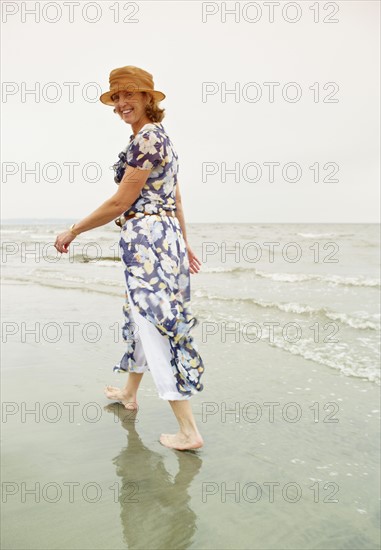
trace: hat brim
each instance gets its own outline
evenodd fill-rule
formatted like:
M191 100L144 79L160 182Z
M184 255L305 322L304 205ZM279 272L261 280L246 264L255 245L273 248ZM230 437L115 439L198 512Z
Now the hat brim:
M109 91L102 94L99 99L103 104L111 106L114 106L114 101L111 99L113 95L118 92L115 90L113 91ZM139 89L139 92L149 92L154 98L157 102L164 100L166 96L165 94L161 92L156 90L146 89Z

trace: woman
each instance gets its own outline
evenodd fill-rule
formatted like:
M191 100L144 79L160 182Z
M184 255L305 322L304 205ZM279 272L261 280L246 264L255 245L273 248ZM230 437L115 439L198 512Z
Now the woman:
M189 401L193 394L203 390L200 380L205 367L190 334L191 328L199 323L190 310L190 273L198 273L201 263L187 243L185 224L177 175L178 169L178 157L161 121L164 117L164 110L159 108L158 102L165 98L164 94L154 89L152 75L132 65L110 71L110 90L101 95L100 100L107 105L111 105L124 122L131 125L133 133L125 150L119 154L119 160L114 166L116 182L119 186L116 193L91 214L57 237L55 246L59 252L67 253L70 242L79 234L108 223L118 216L117 224L121 226L120 250L123 263L126 283L126 298L124 308L125 322L122 333L128 349L114 370L129 373L125 389L107 386L105 390L107 398L119 401L127 408L137 410L137 391L144 372L150 369L160 397L169 401L179 424L179 432L175 434L161 434L160 441L165 446L180 450L202 448L203 440L197 428Z

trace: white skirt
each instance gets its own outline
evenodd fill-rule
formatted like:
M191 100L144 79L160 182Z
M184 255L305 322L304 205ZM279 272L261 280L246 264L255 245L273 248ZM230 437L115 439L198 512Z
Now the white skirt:
M127 286L126 285L127 295L131 310L131 317L137 328L134 335L135 341L135 359L138 366L134 368L134 372L143 373L150 370L160 398L166 400L187 400L192 396L185 396L178 392L174 375L171 364L171 350L168 337L162 335L153 323L140 314L132 300Z

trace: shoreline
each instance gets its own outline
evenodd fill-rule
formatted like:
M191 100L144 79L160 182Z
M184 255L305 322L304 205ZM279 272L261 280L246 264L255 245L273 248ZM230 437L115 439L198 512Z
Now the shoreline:
M203 344L198 326L193 334L205 362L204 391L192 398L195 416L206 445L197 455L168 451L158 441L159 434L176 428L168 404L159 399L149 372L144 378L139 397L139 411L135 422L103 395L103 386L124 384L127 375L112 373L113 362L123 353L123 342L114 343L114 332L106 330L121 313L121 302L118 297L98 296L95 303L91 294L73 292L70 298L66 290L45 287L38 292L16 284L12 289L7 285L5 316L32 321L34 303L41 303L38 319L85 324L97 320L106 332L100 341L92 343L78 337L74 342L6 343L3 355L3 401L17 404L3 425L6 468L3 462L3 480L18 484L55 483L62 487L65 482L98 483L103 497L93 505L81 499L70 504L64 495L55 506L43 499L38 504L29 496L21 503L20 491L3 505L5 548L123 548L137 538L142 547L152 547L172 536L180 546L191 537L188 548L348 548L356 540L356 548L369 549L377 542L377 506L379 387L371 382L345 375L260 342L254 347L248 342L230 345ZM122 481L137 484L140 502L126 507L122 501L113 502L113 493L106 488ZM89 545L85 525L106 524L111 538L100 536ZM281 489L290 483L300 490L302 494L300 500L292 504L283 498ZM37 517L46 517L58 528L54 539L33 520ZM160 511L151 496L164 500L168 490L174 499ZM238 503L230 492L222 502L223 489L238 487ZM253 482L261 488L261 499L254 503ZM275 483L274 502L269 502L269 481ZM136 520L143 515L151 530L137 525ZM323 501L334 496L335 483L338 487L339 502ZM19 513L24 517L26 530L17 529ZM228 526L233 515L237 530L234 534ZM308 531L297 528L301 521L308 522ZM36 402L40 407L34 417L25 411L36 409ZM62 417L56 422L46 420L59 413ZM320 491L319 502L312 500L318 487ZM69 418L70 406L64 404L72 403L73 421ZM301 417L296 422L292 419L299 410ZM63 525L58 524L63 513L66 519ZM172 513L177 520L168 523Z

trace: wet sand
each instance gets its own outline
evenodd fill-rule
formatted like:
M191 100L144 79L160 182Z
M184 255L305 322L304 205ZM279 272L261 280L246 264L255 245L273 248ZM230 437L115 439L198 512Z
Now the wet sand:
M123 352L123 342L116 343L110 326L121 319L121 298L39 285L9 284L3 285L3 322L17 322L19 333L7 337L2 356L3 442L3 549L114 549L135 548L372 549L378 547L378 447L379 387L367 380L351 377L262 343L202 342L200 325L193 332L206 366L205 390L191 400L206 446L198 453L171 451L159 445L159 434L177 429L169 404L158 398L149 372L142 382L137 416L108 401L102 391L106 384L121 385L127 378L122 374L112 374L112 368ZM53 324L76 323L80 329L95 321L103 331L97 342L87 341L79 332L70 343L67 331L54 343ZM38 321L46 332L39 343L21 332L23 321L27 329ZM88 325L87 340L96 339ZM38 307L39 319L32 316ZM273 406L274 418L268 415Z

